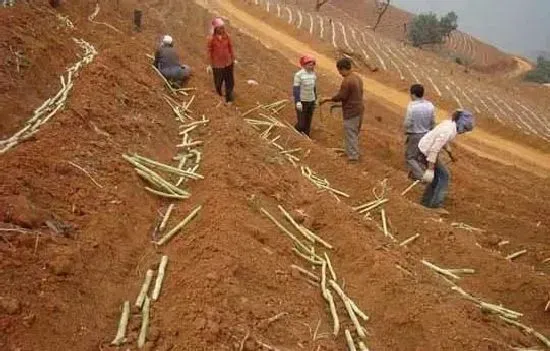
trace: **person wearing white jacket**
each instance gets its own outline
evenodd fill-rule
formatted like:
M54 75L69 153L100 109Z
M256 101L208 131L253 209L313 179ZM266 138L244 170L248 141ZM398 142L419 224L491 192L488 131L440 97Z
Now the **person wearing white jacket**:
M449 173L439 158L440 150L445 150L449 155L452 161L456 160L451 152L449 144L457 135L472 131L474 127L474 117L471 112L463 110L456 110L453 114L450 120L442 122L429 132L419 141L418 148L421 154L422 162L425 166L425 170L422 179L423 182L428 184L422 198L422 205L431 208L441 208L446 197L449 181Z
M300 58L300 63L301 69L295 73L293 81L293 95L295 102L295 107L297 115L297 122L295 127L298 132L303 133L308 136L310 135L313 114L316 106L317 96L316 86L317 76L315 72L315 58L309 55L305 55Z

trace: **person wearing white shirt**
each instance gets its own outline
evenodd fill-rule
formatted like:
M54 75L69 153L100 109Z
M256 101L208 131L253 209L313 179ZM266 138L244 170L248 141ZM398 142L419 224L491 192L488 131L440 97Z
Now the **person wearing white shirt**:
M293 86L293 94L295 102L295 106L297 115L297 122L295 126L296 130L309 136L311 128L312 119L316 104L317 97L316 86L317 77L314 70L316 61L312 56L305 55L300 58L300 64L302 68L294 75Z
M471 112L463 110L456 110L452 115L451 119L444 121L438 125L432 130L422 137L418 144L418 148L424 159L423 165L425 169L422 177L422 181L427 184L425 191L422 198L422 205L429 208L441 208L446 196L450 177L448 171L439 159L440 152L443 150L447 151L453 162L455 159L451 152L449 143L456 138L457 135L472 131L474 127L474 117Z
M424 99L424 87L419 84L415 84L410 87L411 102L408 105L404 121L404 129L406 137L405 148L405 156L406 164L409 170L409 177L415 180L421 180L423 173L423 168L419 162L421 158L421 154L418 149L418 144L421 138L427 133L435 127L435 108L432 103Z

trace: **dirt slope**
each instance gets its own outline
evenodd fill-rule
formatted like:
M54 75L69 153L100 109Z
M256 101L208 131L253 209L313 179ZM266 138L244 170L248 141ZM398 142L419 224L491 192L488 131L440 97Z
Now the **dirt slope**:
M444 267L475 268L477 273L458 281L464 289L481 298L525 313L522 321L548 335L548 315L543 311L550 285L548 264L541 261L550 256L548 199L550 185L532 174L483 159L459 147L460 162L452 166L453 182L448 207L453 217L444 220L415 204L420 188L403 198L399 194L408 184L403 168L399 116L373 98L369 101L362 146L364 157L359 165L350 165L327 148L340 146L341 121L325 112L314 121L313 142L282 129L280 144L311 151L299 155L302 161L352 197L339 203L326 192L319 192L243 121L239 113L255 105L288 97L290 76L296 68L285 57L231 27L239 62L237 69L237 110L219 106L204 68L204 37L211 15L189 1L140 1L146 17L144 32L132 34L129 21L136 3L102 4L98 19L116 26L125 34L86 21L94 6L68 3L59 11L70 16L77 28L66 37L77 35L93 43L100 52L93 63L82 71L69 98L68 107L42 128L35 138L0 156L0 187L0 214L2 228L20 226L33 232L0 232L1 268L0 348L10 350L110 350L123 300L135 301L146 268L155 267L163 253L171 258L160 300L153 304L151 327L146 350L239 350L239 342L246 335L282 350L345 350L344 336L311 338L319 319L319 334L330 334L331 323L319 290L291 272L290 264L307 265L293 254L291 242L258 210L263 206L282 220L276 205L308 214L305 223L336 247L330 253L341 284L369 315L367 344L374 350L502 350L508 345L528 347L538 342L479 309L450 290L444 281L419 263L423 257ZM144 192L141 180L119 154L134 151L170 164L180 140L177 122L162 96L166 93L145 56L165 32L172 33L186 63L190 63L196 72L190 84L198 89L192 108L196 116L205 114L211 121L196 137L205 142L200 170L206 179L188 184L193 197L178 204L169 225L174 225L199 203L204 206L199 216L165 248L155 249L150 242L155 223L170 202ZM372 199L372 188L386 177L391 187L387 209L392 233L400 241L419 231L421 238L407 249L387 240L373 221L365 221L349 207ZM37 16L56 21L40 2L31 10L23 4L0 14L25 19L25 28L32 32ZM13 86L52 84L49 77L35 78L49 63L31 65ZM134 349L140 316L132 314L128 345L119 349ZM15 111L19 102L27 97L22 88L0 106ZM326 94L336 89L339 81L327 73L320 82ZM450 221L467 223L487 231L470 232L450 227ZM73 228L57 234L45 224L48 219ZM529 252L511 263L502 257L525 247ZM72 161L87 169L102 188L66 162ZM29 53L38 38L20 41L20 49ZM53 28L40 42L51 43L59 34ZM8 127L14 128L29 116L22 111ZM286 108L278 118L292 122L295 114ZM36 93L37 104L57 89ZM283 311L289 314L270 324L265 320ZM247 79L258 80L260 86L247 86ZM508 246L497 246L503 240L511 241ZM51 66L59 74L64 66Z

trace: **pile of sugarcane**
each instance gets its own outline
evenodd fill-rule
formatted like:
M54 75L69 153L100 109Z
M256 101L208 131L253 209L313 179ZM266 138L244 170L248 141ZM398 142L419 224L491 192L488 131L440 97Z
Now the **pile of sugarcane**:
M378 191L376 187L372 189L373 195L374 193L375 200L353 207L353 210L359 212L357 213L363 214L365 219L369 220L373 220L371 213L371 211L378 210L381 218L382 226L375 222L378 228L383 232L385 236L393 241L396 240L390 231L388 227L388 220L384 206L389 200L387 197L388 188L387 183L387 179L385 179L380 182L381 191Z
M346 193L331 187L329 181L325 178L321 178L316 174L307 166L301 166L301 174L311 182L318 188L324 191L327 191L335 197L338 202L340 202L339 196L349 198L350 196Z
M122 154L122 157L133 165L139 176L150 184L144 188L148 191L159 196L175 199L186 199L190 197L189 191L181 188L182 183L190 179L195 180L205 178L197 172L200 165L202 153L198 148L203 144L203 141L191 139L190 133L199 127L208 124L209 120L203 115L201 120L195 121L191 114L192 112L189 108L194 100L194 96L187 102L178 103L165 95L165 99L172 109L176 120L180 122L180 129L183 129L179 133L182 137L182 142L176 146L180 151L173 159L178 162L177 166L173 166L153 160L137 154L131 155ZM166 176L164 178L159 172L163 172L176 177L173 181Z
M168 256L163 255L158 266L158 271L156 272L152 269L148 269L138 295L134 304L136 308L141 310L141 326L137 341L138 348L143 348L147 339L147 335L149 327L151 304L159 299L168 261ZM130 301L125 301L123 305L122 311L116 335L110 345L119 346L127 342L126 334L128 324L130 317ZM155 242L159 246L164 244L168 241L198 214L203 206L198 206L183 220L167 233L159 240ZM160 230L163 231L174 205L170 205L163 219ZM154 286L149 294L150 286L156 273L156 278Z
M175 175L181 178L196 179L203 179L203 176L191 170L183 170L182 167L173 167L163 163L135 154L131 156L123 153L122 157L134 166L136 171L140 177L150 184L144 187L144 189L156 195L168 198L177 199L186 199L190 197L190 193L186 190L180 188L179 181L175 184L158 173L161 171Z
M134 304L135 307L141 311L141 327L138 335L137 344L138 348L143 348L147 339L150 321L150 312L152 303L159 299L168 261L168 256L163 255L159 264L157 272L151 269L147 270L142 286ZM131 316L130 309L130 301L125 301L122 307L122 310L115 338L112 340L111 345L115 346L119 346L128 342L126 335L129 320ZM155 272L156 274L155 284L150 294L149 292L150 288Z
M76 63L68 69L66 77L62 74L60 77L61 88L56 95L46 100L41 106L34 110L32 117L26 122L25 126L8 139L0 140L0 154L4 153L21 142L29 138L38 132L41 126L43 125L61 109L65 106L68 96L74 84L73 78L77 77L80 70L85 66L92 62L97 52L92 45L81 39L72 39L84 50L84 54L81 60Z
M478 306L483 312L494 314L498 316L502 320L509 324L517 327L526 333L534 336L547 347L550 348L550 340L546 337L532 328L521 323L517 320L524 315L519 312L506 308L501 305L497 305L486 302L468 293L457 285L453 280L458 280L462 278L457 274L471 274L475 273L475 270L467 268L453 269L447 269L439 267L432 263L425 260L420 261L435 272L448 283L451 285L451 289L459 293L462 297Z
M296 221L282 206L277 206L286 220L290 223L303 239L299 239L297 235L282 224L271 214L263 208L259 209L267 217L284 233L291 239L294 245L292 250L296 255L307 263L312 265L314 269L320 268L320 275L297 265L292 265L291 268L296 270L302 274L310 284L320 287L321 294L328 306L333 323L333 334L336 338L340 330L341 324L337 311L336 304L333 294L334 293L339 297L349 317L350 321L353 326L354 332L357 336L355 341L348 327L344 332L347 344L350 350L356 350L356 343L361 351L368 350L365 344L366 332L360 321L366 322L369 318L346 293L342 287L338 284L336 273L333 267L327 251L333 249L333 246L321 238L308 228ZM316 243L325 250L322 255L318 254L315 249Z

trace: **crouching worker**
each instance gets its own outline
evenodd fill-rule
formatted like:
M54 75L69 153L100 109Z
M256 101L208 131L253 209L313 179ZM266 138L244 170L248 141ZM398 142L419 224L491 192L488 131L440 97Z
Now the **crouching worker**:
M456 161L451 152L449 144L457 135L472 131L474 127L474 118L471 112L463 110L456 110L453 114L450 120L446 120L438 125L421 138L418 144L418 148L420 152L419 160L425 168L422 181L427 184L425 191L422 198L422 205L429 208L441 208L445 199L447 193L450 177L448 172L439 157L441 150L445 150L449 155L452 161Z
M186 80L190 77L191 73L190 67L186 65L181 65L179 57L173 45L173 38L169 35L165 35L162 40L161 46L156 50L154 61L154 65L161 73L173 86L177 88L181 87Z
M317 78L314 70L315 66L315 60L312 56L305 55L300 58L300 66L303 68L294 74L293 89L293 93L297 116L297 123L295 126L296 130L309 136L310 134L312 119L315 108L317 96L316 91L316 80Z

